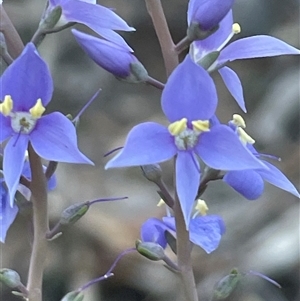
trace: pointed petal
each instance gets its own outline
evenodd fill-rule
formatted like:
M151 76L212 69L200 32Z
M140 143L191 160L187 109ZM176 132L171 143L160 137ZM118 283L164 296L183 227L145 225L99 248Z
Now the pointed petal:
M188 229L191 216L191 213L193 209L194 203L196 197L200 182L200 168L197 160L193 157L193 153L183 151L179 151L177 155L176 162L176 188L185 221L187 230Z
M201 67L195 64L191 59L188 54L185 59L173 72L169 78L162 93L162 108L164 113L171 123L186 117L189 121L197 120L205 120L210 118L215 112L217 104L217 98L216 89L212 79L208 73Z
M238 76L233 70L228 67L224 67L218 70L227 88L231 94L237 102L241 109L245 112L247 112L245 105L244 97L243 94L243 90L241 82Z
M295 55L300 54L299 50L280 40L276 38L270 36L262 35L253 36L237 40L226 47L221 53L218 59L220 64L226 63L228 61L233 61L239 59L245 59L256 58L277 56L284 55Z
M3 179L0 183L0 240L3 244L5 241L6 235L9 228L15 219L18 212L18 208L14 203L12 208L11 205L10 207L8 193L6 189L3 185Z
M193 42L194 58L196 62L206 54L210 52L218 50L218 49L226 40L231 33L232 31L233 19L232 10L230 10L228 14L225 17L220 23L219 25L219 29L214 33L205 39Z
M264 183L262 178L259 174L259 173L253 170L244 170L242 171L231 171L225 174L223 180L235 190L249 200L254 200L258 198L262 195L264 188Z
M77 41L87 54L100 66L109 72L119 77L124 78L130 75L130 64L137 61L134 55L130 53L127 49L122 48L111 42L101 39L92 36L73 29L72 32L75 37Z
M96 5L82 1L76 0L73 0L62 3L63 12L64 18L70 22L75 22L83 24L98 32L98 29L104 28L108 29L128 31L132 31L135 29L127 25L125 21L110 9L100 5Z
M123 149L112 159L106 164L105 169L116 167L137 166L157 163L165 161L173 157L176 153L177 149L174 143L174 139L165 127L159 124L152 122L147 122L135 126L129 133Z
M151 242L158 243L162 248L166 248L167 242L165 237L165 233L168 229L168 227L160 220L156 218L149 218L141 227L141 238L143 242Z
M0 113L0 143L1 143L8 138L13 135L14 132L11 127L11 119L10 117L6 117Z
M93 164L88 158L79 151L77 144L77 137L75 128L71 121L62 114L58 112L54 112L39 119L38 120L34 130L30 134L30 141L34 149L39 156L47 160L51 161L73 163Z
M217 249L219 245L221 239L221 235L225 232L225 225L221 217L214 215L209 215L205 216L197 217L190 221L190 240L195 244L199 246L205 250L208 254Z
M295 187L281 171L273 165L268 162L261 160L269 169L270 170L261 170L257 171L262 177L264 180L279 188L291 193L292 194L299 198L300 194L299 193Z
M0 100L3 100L5 95L11 95L13 102L13 111L27 111L34 106L40 97L44 106L46 106L51 99L53 90L53 84L50 72L48 66L38 54L35 47L32 43L27 44L22 53L4 72L0 80L1 89L0 90Z
M29 137L26 135L21 135L23 134L18 135L16 134L10 139L5 147L4 151L3 160L3 170L5 182L8 188L9 196L10 206L13 207L14 199L16 191L18 187L20 178L24 163L25 157L25 151L27 150Z
M241 170L262 168L266 168L259 160L255 158L247 148L243 146L238 137L228 126L222 125L217 125L212 127L209 132L202 133L199 138L199 142L195 149L200 158L210 167L215 169L224 170Z

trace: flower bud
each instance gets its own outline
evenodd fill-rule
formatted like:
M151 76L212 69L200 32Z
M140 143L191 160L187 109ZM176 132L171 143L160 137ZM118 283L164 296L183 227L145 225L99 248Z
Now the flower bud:
M118 78L124 80L134 83L142 82L146 81L148 77L148 73L144 67L132 53L128 48L123 48L109 41L92 36L73 29L72 32L75 38L79 44L88 55L91 59L104 69L111 73Z
M241 274L235 269L233 269L230 274L221 279L215 286L214 291L213 300L223 300L227 298L234 290L239 282L241 278Z
M162 176L162 170L159 164L152 164L148 165L145 165L141 166L142 172L143 170L143 176L144 174L145 178L152 182L156 183L160 181Z
M74 292L70 292L61 299L61 301L82 301L84 299L84 295L80 292L72 291Z
M56 7L49 11L46 15L41 21L39 25L39 29L45 30L45 31L53 29L56 26L60 19L62 15L62 9L60 6L56 6Z
M4 283L6 285L11 288L16 288L22 285L21 280L19 274L15 271L10 269L4 268L0 270L0 282Z
M86 203L80 203L82 204L78 204L72 205L64 210L61 215L60 221L59 221L61 225L68 225L73 224L78 221L81 217L85 215L89 208L89 205Z
M137 240L136 243L136 248L139 253L145 257L153 261L157 261L161 260L165 258L164 250L161 245L158 244L153 242L143 242L139 240Z

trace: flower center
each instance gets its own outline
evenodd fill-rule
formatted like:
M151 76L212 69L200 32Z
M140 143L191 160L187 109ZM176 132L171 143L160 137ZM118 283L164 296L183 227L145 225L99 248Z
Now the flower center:
M175 138L174 140L175 144L179 150L187 150L192 149L196 146L198 142L199 136L202 132L206 132L209 131L209 121L207 120L202 120L192 121L192 129L188 128L187 124L187 120L188 119L184 118L180 120L173 123L169 125L168 129L171 134Z
M0 112L5 116L11 118L11 127L16 133L29 134L34 128L38 119L41 117L45 110L42 103L41 99L38 99L35 105L27 112L20 111L14 112L13 109L13 101L10 95L6 95L3 102L0 105Z

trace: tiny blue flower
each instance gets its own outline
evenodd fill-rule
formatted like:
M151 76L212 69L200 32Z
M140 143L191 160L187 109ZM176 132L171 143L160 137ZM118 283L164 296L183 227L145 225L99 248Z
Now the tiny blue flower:
M25 48L22 53L5 71L0 79L0 98L3 102L0 105L0 124L1 128L0 137L0 143L6 140L8 140L4 150L3 159L3 169L4 179L8 188L10 197L10 205L13 206L14 196L18 186L25 160L25 153L30 143L37 154L46 160L60 162L93 164L89 159L80 152L77 146L77 140L75 128L70 120L62 114L57 112L42 116L46 106L51 100L53 89L52 79L47 65L38 54L34 45L30 42Z

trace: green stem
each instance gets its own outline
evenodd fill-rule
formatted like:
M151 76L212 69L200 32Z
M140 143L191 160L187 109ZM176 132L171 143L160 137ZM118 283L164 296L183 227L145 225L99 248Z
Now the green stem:
M33 207L33 216L34 236L29 270L27 286L28 293L28 301L42 301L42 284L44 265L46 260L47 242L46 235L48 231L48 220L46 179L43 171L41 159L29 144L29 156L30 166L32 174L32 178L30 186L31 192L31 199Z

